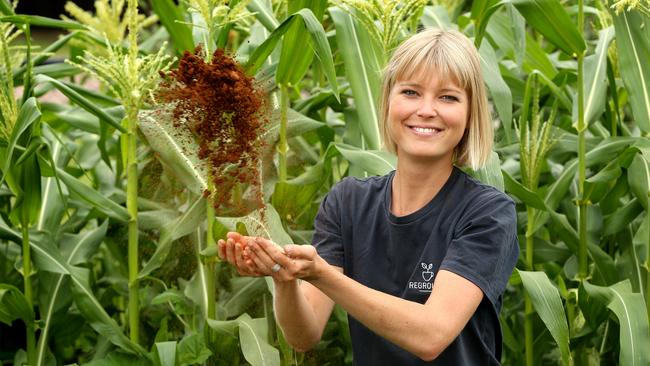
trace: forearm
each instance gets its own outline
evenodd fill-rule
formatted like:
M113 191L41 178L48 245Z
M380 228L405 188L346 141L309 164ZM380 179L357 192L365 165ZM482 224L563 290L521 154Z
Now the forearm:
M299 280L291 281L274 281L275 287L275 295L274 302L276 319L281 328L288 343L298 351L304 352L311 348L320 340L323 330L318 321L313 308L306 297L301 288Z
M343 308L352 316L371 330L399 346L425 360L433 359L447 347L456 334L450 335L452 331L439 315L429 306L406 300L371 289L336 271L326 269L315 279L310 282Z

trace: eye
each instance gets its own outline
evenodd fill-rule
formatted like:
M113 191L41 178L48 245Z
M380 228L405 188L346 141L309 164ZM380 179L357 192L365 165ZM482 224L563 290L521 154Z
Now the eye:
M444 101L451 102L458 102L459 100L459 98L453 95L444 95L440 98L443 99Z
M407 96L411 97L412 96L417 96L418 94L415 90L411 89L402 89L400 93Z

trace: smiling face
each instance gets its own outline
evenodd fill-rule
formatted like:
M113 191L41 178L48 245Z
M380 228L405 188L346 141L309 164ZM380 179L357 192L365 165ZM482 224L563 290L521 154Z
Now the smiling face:
M380 129L384 147L390 152L402 157L406 154L421 158L428 156L434 157L451 156L455 165L468 166L475 170L481 167L490 157L493 137L492 122L478 53L472 41L460 32L452 30L440 30L431 28L422 31L405 40L395 51L384 70L380 103ZM422 108L417 104L428 102ZM465 125L458 129L459 123ZM402 139L395 142L394 138Z
M454 156L454 150L465 134L469 113L469 99L466 91L451 79L440 79L436 70L428 70L426 78L422 73L416 73L412 76L396 81L390 91L387 117L390 136L395 144L397 155L399 159L447 161L452 164Z

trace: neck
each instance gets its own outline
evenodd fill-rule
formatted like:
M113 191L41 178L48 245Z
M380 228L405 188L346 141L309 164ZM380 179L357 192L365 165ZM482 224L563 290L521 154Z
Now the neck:
M453 167L450 161L444 162L437 162L433 164L430 162L420 164L413 162L405 163L398 160L398 164L392 184L392 191L391 212L396 216L404 216L419 210L432 200L444 185L452 173Z

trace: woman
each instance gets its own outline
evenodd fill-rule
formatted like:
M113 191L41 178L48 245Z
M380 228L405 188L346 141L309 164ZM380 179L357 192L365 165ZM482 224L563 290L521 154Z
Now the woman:
M478 55L471 41L457 31L426 30L411 37L398 47L384 72L381 128L386 147L397 155L397 169L385 176L363 179L347 178L335 185L322 202L314 224L313 246L288 245L282 248L263 238L243 237L236 233L229 233L226 241L219 241L220 256L237 267L241 275L272 276L275 286L275 314L288 342L299 351L306 351L318 342L336 302L348 312L355 365L499 365L502 342L498 315L504 290L517 259L516 215L513 201L499 190L476 181L455 166L468 165L476 169L485 163L491 151L492 129Z

